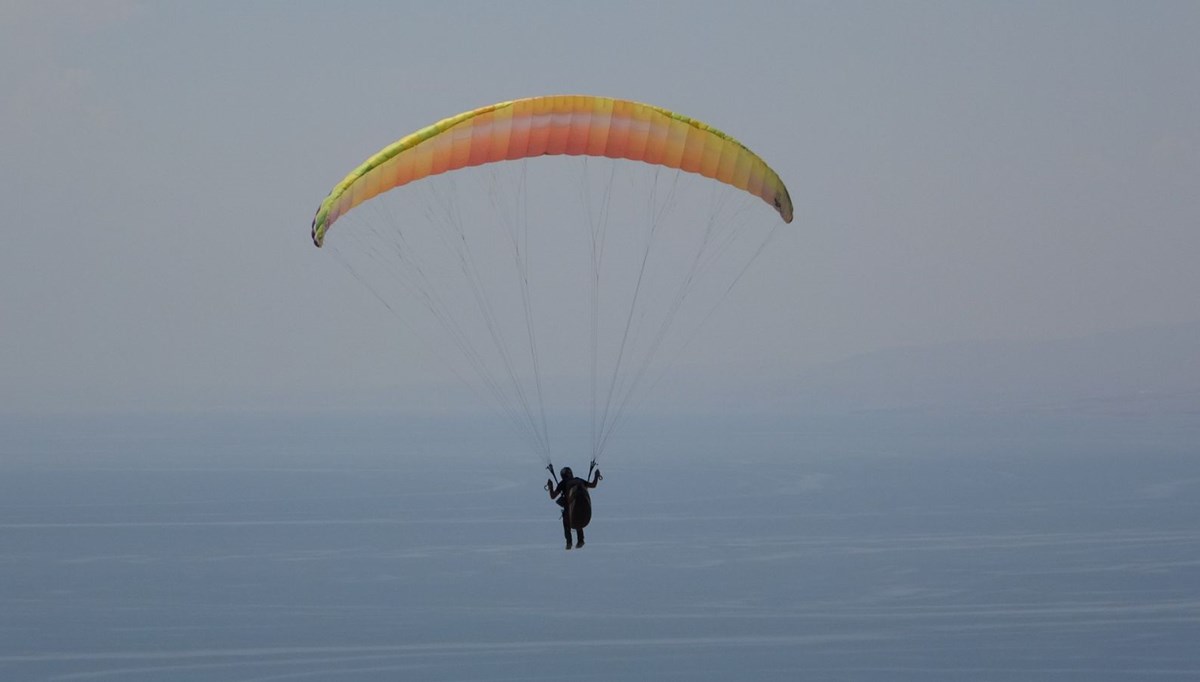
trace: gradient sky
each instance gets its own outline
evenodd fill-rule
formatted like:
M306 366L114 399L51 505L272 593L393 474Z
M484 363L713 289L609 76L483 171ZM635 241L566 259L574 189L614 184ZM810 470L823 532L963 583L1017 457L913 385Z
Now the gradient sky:
M1193 3L560 3L152 3L100 2L6 2L0 9L0 199L5 207L0 273L0 412L274 407L311 408L364 387L436 380L386 323L357 283L309 241L309 222L320 199L345 172L388 141L455 112L514 97L577 91L647 101L689 114L734 134L774 166L792 191L797 217L692 350L692 360L737 368L751 381L878 349L970 339L1049 339L1200 319L1200 76L1200 5Z

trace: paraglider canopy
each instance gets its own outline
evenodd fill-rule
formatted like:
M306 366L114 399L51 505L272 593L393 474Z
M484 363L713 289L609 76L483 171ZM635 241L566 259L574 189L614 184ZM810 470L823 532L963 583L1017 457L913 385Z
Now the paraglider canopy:
M582 155L629 159L700 174L757 195L776 209L785 222L792 222L793 206L785 185L766 163L738 141L711 126L666 109L632 101L581 95L536 97L499 103L455 115L404 137L376 153L337 184L319 207L311 228L314 245L321 247L327 230L341 216L359 204L383 192L429 176L481 164L546 155Z

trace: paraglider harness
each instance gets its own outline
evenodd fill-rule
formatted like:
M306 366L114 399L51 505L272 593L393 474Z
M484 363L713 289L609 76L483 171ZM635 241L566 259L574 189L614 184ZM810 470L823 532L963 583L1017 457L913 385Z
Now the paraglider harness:
M591 506L587 483L596 467L594 458L590 464L587 478L578 483L563 489L561 494L555 502L563 508L563 514L569 528L583 529L590 523L591 515ZM549 470L554 481L556 490L564 483L559 481L552 464L548 464L546 468ZM545 489L549 492L550 488L548 484ZM603 480L602 474L598 480ZM579 480L576 476L575 480Z

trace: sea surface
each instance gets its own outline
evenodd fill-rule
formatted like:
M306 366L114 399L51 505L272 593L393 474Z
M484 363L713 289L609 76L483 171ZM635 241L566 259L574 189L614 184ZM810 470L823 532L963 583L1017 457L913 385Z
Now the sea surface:
M0 418L0 680L231 681L320 680L1200 680L1200 415L1039 414L874 413L832 416L641 419L606 450L585 548L564 552L557 510L542 488L545 464L481 420L350 415L57 416ZM554 465L587 469L586 453L566 453Z

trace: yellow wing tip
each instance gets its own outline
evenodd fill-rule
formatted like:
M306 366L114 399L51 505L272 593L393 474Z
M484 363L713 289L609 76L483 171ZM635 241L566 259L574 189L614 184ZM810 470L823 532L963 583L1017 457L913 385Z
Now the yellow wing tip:
M320 212L318 212L317 216L313 217L311 233L313 243L317 248L321 248L323 244L324 233L324 229L318 229L318 220L320 216Z

